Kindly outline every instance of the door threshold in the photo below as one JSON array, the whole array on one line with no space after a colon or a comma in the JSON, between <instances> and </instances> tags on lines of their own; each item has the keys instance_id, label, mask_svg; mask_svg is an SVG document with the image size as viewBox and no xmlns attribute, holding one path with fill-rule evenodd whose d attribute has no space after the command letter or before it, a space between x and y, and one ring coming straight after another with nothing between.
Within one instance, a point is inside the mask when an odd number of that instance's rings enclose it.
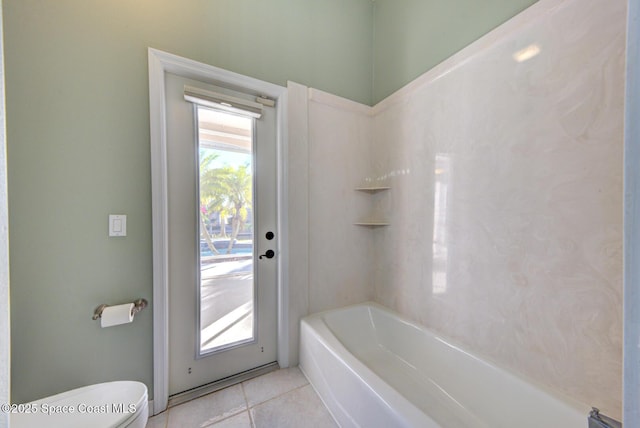
<instances>
[{"instance_id":1,"label":"door threshold","mask_svg":"<svg viewBox=\"0 0 640 428\"><path fill-rule=\"evenodd\" d=\"M276 370L280 368L277 362L273 362L268 364L251 369L201 386L170 396L168 403L168 408L190 401L203 396L237 384Z\"/></svg>"}]
</instances>

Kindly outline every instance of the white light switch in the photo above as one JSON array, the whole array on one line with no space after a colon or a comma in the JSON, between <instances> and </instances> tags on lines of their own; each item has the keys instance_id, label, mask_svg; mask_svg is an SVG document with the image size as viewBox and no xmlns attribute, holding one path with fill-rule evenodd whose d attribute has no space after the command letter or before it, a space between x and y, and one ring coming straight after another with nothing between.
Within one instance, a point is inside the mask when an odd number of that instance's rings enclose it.
<instances>
[{"instance_id":1,"label":"white light switch","mask_svg":"<svg viewBox=\"0 0 640 428\"><path fill-rule=\"evenodd\" d=\"M109 215L109 237L117 237L126 236L126 215Z\"/></svg>"}]
</instances>

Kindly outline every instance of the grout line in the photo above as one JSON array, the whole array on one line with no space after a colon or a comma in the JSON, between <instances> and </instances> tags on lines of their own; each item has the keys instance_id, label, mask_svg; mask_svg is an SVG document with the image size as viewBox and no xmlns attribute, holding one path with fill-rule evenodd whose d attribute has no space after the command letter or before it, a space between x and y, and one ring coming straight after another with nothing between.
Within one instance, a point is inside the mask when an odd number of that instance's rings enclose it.
<instances>
[{"instance_id":1,"label":"grout line","mask_svg":"<svg viewBox=\"0 0 640 428\"><path fill-rule=\"evenodd\" d=\"M243 382L240 384L243 395L245 401L245 405L247 410L249 409L249 405L246 393L244 386L244 382Z\"/></svg>"},{"instance_id":2,"label":"grout line","mask_svg":"<svg viewBox=\"0 0 640 428\"><path fill-rule=\"evenodd\" d=\"M245 400L245 404L248 409L248 402L245 389L244 386L244 382L241 382L240 385L244 400Z\"/></svg>"},{"instance_id":3,"label":"grout line","mask_svg":"<svg viewBox=\"0 0 640 428\"><path fill-rule=\"evenodd\" d=\"M248 410L246 408L245 410L232 414L216 421L209 425L204 425L201 427L207 428L212 427L222 422L239 415L244 412L248 412Z\"/></svg>"},{"instance_id":4,"label":"grout line","mask_svg":"<svg viewBox=\"0 0 640 428\"><path fill-rule=\"evenodd\" d=\"M242 385L243 381L239 385L241 389L245 403L245 405L244 409L234 413L230 414L227 416L214 422L214 423L210 425L206 425L206 427L210 427L215 425L221 422L236 416L244 412L248 412L248 404L244 390L243 386ZM221 390L213 392L207 395L212 395L224 390L232 388L232 387L236 385L231 385L231 386L224 388Z\"/></svg>"},{"instance_id":5,"label":"grout line","mask_svg":"<svg viewBox=\"0 0 640 428\"><path fill-rule=\"evenodd\" d=\"M211 427L221 422L236 416L244 412L248 412L248 403L244 389L241 381L241 383L234 385L228 386L222 389L204 395L182 403L167 409L167 416L165 428L168 428L169 418L169 413L170 409L176 408L184 405L218 393L219 392L232 388L238 384L241 388L242 392L245 403L245 407L241 410L224 417L208 425L203 425L203 427ZM230 411L233 412L233 409Z\"/></svg>"},{"instance_id":6,"label":"grout line","mask_svg":"<svg viewBox=\"0 0 640 428\"><path fill-rule=\"evenodd\" d=\"M241 387L245 401L246 409L250 422L252 428L255 428L255 424L250 410L248 401L244 385L245 382L241 382Z\"/></svg>"},{"instance_id":7,"label":"grout line","mask_svg":"<svg viewBox=\"0 0 640 428\"><path fill-rule=\"evenodd\" d=\"M251 427L253 428L257 428L257 426L253 418L253 416L249 408L247 411L250 421Z\"/></svg>"},{"instance_id":8,"label":"grout line","mask_svg":"<svg viewBox=\"0 0 640 428\"><path fill-rule=\"evenodd\" d=\"M249 407L249 404L247 400L247 402L248 412L252 428L257 428L256 422L254 420L251 410L256 408L257 407L279 398L285 395L310 385L308 382L307 384L294 388L280 394L265 401L258 403L251 407Z\"/></svg>"},{"instance_id":9,"label":"grout line","mask_svg":"<svg viewBox=\"0 0 640 428\"><path fill-rule=\"evenodd\" d=\"M251 409L274 400L279 398L294 391L301 389L309 385L309 383L307 383L307 384L299 386L284 392L278 395L256 404L251 407L248 408Z\"/></svg>"}]
</instances>

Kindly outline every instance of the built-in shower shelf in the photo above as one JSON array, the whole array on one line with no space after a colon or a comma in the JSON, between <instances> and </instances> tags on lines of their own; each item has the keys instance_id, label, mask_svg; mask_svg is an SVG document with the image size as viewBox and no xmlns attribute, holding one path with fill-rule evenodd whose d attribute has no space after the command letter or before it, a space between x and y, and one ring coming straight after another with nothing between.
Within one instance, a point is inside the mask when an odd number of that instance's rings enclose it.
<instances>
[{"instance_id":1,"label":"built-in shower shelf","mask_svg":"<svg viewBox=\"0 0 640 428\"><path fill-rule=\"evenodd\" d=\"M374 228L388 226L391 224L388 221L379 219L380 217L384 218L386 216L380 214L377 210L373 210L367 215L366 215L364 220L357 221L354 225ZM364 186L355 188L356 191L363 192L370 194L375 200L379 196L372 196L379 192L388 190L391 188L387 186Z\"/></svg>"},{"instance_id":2,"label":"built-in shower shelf","mask_svg":"<svg viewBox=\"0 0 640 428\"><path fill-rule=\"evenodd\" d=\"M379 227L388 226L391 224L390 223L382 221L365 221L361 222L357 222L354 224L358 226L373 227Z\"/></svg>"},{"instance_id":3,"label":"built-in shower shelf","mask_svg":"<svg viewBox=\"0 0 640 428\"><path fill-rule=\"evenodd\" d=\"M369 187L359 187L354 190L359 191L373 193L390 189L390 187L382 186L373 186Z\"/></svg>"}]
</instances>

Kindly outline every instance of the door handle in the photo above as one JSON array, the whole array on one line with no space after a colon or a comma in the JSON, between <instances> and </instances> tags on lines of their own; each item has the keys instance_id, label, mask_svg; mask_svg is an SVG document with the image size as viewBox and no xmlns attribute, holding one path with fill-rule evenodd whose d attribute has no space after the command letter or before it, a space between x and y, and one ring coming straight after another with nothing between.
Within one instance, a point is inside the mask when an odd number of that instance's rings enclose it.
<instances>
[{"instance_id":1,"label":"door handle","mask_svg":"<svg viewBox=\"0 0 640 428\"><path fill-rule=\"evenodd\" d=\"M270 249L271 250L267 250L265 254L259 256L259 259L261 259L264 257L265 257L269 259L273 258L275 256L275 252L274 251Z\"/></svg>"}]
</instances>

